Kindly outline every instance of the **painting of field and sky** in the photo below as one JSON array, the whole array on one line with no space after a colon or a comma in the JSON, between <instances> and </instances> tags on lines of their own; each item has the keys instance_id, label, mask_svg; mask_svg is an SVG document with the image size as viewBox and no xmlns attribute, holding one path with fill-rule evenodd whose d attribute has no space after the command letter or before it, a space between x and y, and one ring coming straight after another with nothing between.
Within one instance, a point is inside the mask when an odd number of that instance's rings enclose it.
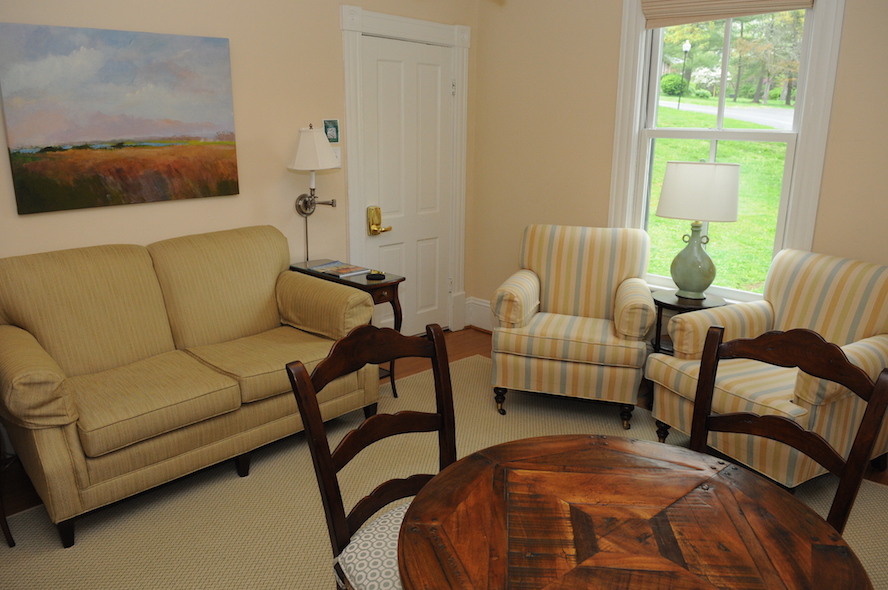
<instances>
[{"instance_id":1,"label":"painting of field and sky","mask_svg":"<svg viewBox=\"0 0 888 590\"><path fill-rule=\"evenodd\" d=\"M0 90L18 214L238 194L238 184L228 39L76 28L0 23Z\"/></svg>"}]
</instances>

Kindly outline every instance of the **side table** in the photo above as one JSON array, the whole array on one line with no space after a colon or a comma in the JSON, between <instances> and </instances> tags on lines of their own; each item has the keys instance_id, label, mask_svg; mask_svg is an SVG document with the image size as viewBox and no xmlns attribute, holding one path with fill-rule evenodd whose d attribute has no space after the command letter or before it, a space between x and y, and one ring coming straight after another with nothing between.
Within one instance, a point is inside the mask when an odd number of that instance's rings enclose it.
<instances>
[{"instance_id":1,"label":"side table","mask_svg":"<svg viewBox=\"0 0 888 590\"><path fill-rule=\"evenodd\" d=\"M394 321L394 329L400 332L402 321L402 310L398 296L398 288L400 283L404 281L405 277L385 272L385 278L380 280L368 280L367 274L355 275L347 277L339 277L314 270L310 268L330 261L329 259L319 259L306 262L293 263L289 266L291 270L326 280L362 290L370 294L375 304L390 303L393 309ZM385 369L381 369L381 377L390 376L393 397L398 398L395 381L395 364L392 360L386 375Z\"/></svg>"},{"instance_id":2,"label":"side table","mask_svg":"<svg viewBox=\"0 0 888 590\"><path fill-rule=\"evenodd\" d=\"M728 303L721 297L707 294L705 299L700 300L677 297L674 291L658 290L652 294L657 310L655 335L652 343L654 352L661 352L665 354L673 354L672 341L664 342L662 338L662 319L664 310L674 311L678 314L724 306Z\"/></svg>"}]
</instances>

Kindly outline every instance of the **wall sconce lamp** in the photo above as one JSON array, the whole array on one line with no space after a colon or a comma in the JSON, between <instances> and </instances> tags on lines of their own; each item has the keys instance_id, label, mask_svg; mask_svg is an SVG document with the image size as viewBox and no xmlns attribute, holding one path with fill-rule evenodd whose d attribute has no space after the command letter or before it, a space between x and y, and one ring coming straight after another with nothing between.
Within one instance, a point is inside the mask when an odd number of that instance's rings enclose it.
<instances>
[{"instance_id":1,"label":"wall sconce lamp","mask_svg":"<svg viewBox=\"0 0 888 590\"><path fill-rule=\"evenodd\" d=\"M668 218L692 220L691 235L682 236L687 246L676 256L671 265L671 276L678 289L676 295L681 298L701 300L706 298L704 291L712 284L716 273L713 261L702 246L709 242L708 236L702 236L702 221L723 222L735 222L738 217L739 164L698 162L667 162L664 178L656 215Z\"/></svg>"},{"instance_id":2,"label":"wall sconce lamp","mask_svg":"<svg viewBox=\"0 0 888 590\"><path fill-rule=\"evenodd\" d=\"M308 128L301 128L299 134L299 140L296 154L292 162L288 165L288 169L296 171L310 171L310 192L299 196L295 203L296 211L305 219L305 260L309 261L308 217L314 212L317 205L328 205L336 208L336 200L321 201L317 199L315 192L315 170L338 169L341 165L322 129L315 130L311 124Z\"/></svg>"}]
</instances>

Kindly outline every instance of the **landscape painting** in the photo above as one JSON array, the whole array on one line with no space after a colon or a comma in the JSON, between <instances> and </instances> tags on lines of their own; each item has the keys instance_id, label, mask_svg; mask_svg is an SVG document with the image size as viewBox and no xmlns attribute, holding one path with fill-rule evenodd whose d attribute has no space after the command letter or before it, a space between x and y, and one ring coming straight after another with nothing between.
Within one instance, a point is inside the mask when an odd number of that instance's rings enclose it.
<instances>
[{"instance_id":1,"label":"landscape painting","mask_svg":"<svg viewBox=\"0 0 888 590\"><path fill-rule=\"evenodd\" d=\"M76 28L0 23L0 92L18 214L22 214L238 194L238 182L228 39Z\"/></svg>"}]
</instances>

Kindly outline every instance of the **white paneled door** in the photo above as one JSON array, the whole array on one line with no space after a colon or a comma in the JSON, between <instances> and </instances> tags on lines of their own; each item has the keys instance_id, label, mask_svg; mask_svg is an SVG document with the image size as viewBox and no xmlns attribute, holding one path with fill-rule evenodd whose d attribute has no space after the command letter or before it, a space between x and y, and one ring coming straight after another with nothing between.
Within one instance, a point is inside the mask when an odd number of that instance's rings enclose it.
<instances>
[{"instance_id":1,"label":"white paneled door","mask_svg":"<svg viewBox=\"0 0 888 590\"><path fill-rule=\"evenodd\" d=\"M378 206L382 212L382 227L392 229L376 235L368 235L366 221L361 228L350 228L351 240L360 240L364 258L355 262L408 277L399 290L404 315L402 333L413 335L423 332L426 324L433 323L448 326L450 316L452 209L454 201L453 148L454 135L453 106L456 84L453 72L453 48L365 35L362 40L361 77L361 130L363 207ZM391 326L389 306L379 306L374 324Z\"/></svg>"}]
</instances>

